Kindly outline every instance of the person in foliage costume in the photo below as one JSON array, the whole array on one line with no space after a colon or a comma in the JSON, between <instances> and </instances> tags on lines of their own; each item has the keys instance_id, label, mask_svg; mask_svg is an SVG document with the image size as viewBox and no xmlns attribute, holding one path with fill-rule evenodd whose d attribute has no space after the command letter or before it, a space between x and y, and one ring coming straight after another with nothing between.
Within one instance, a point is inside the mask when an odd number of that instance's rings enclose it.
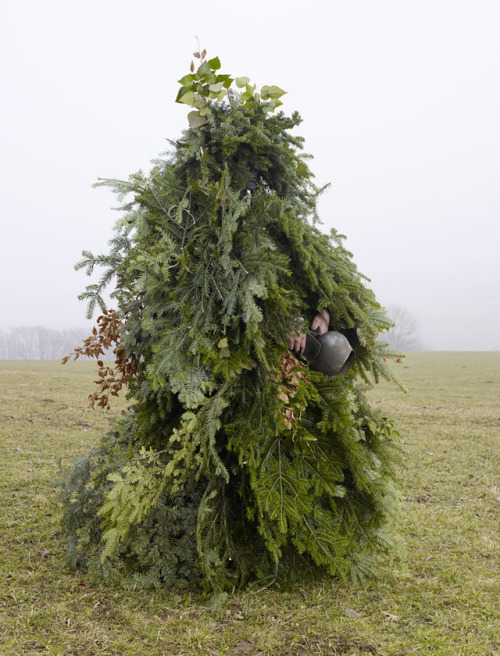
<instances>
[{"instance_id":1,"label":"person in foliage costume","mask_svg":"<svg viewBox=\"0 0 500 656\"><path fill-rule=\"evenodd\" d=\"M257 91L246 79L221 74L219 58L206 61L205 52L196 54L200 65L183 78L177 101L190 106L189 126L166 159L156 160L150 174L135 173L127 182L102 180L122 197L131 193L108 254L96 257L86 251L78 266L90 275L97 264L105 269L100 282L89 286L81 297L90 300L90 314L98 304L103 311L92 334L73 354L97 356L100 374L90 403L105 407L124 384L134 403L88 456L78 459L64 484L64 529L68 536L67 560L73 567L86 566L94 578L129 585L203 586L212 591L232 590L251 581L293 581L315 573L358 577L374 572L378 556L389 549L397 496L393 484L396 433L391 420L371 410L363 392L373 379L393 377L385 362L390 355L376 337L391 325L335 231L323 235L315 225L318 190L301 151L303 140L291 134L301 117L275 111L284 92L274 85ZM320 316L348 338L357 358L347 374L331 377L310 369L300 354L306 317ZM114 277L116 310L106 309L100 293ZM112 346L117 360L112 368L99 359Z\"/></svg>"}]
</instances>

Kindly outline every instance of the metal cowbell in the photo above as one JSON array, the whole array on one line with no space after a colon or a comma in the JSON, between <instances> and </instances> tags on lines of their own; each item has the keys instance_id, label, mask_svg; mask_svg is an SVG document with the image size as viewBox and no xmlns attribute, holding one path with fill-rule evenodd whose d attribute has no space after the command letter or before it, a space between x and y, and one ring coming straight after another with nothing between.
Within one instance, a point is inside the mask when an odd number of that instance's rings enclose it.
<instances>
[{"instance_id":1,"label":"metal cowbell","mask_svg":"<svg viewBox=\"0 0 500 656\"><path fill-rule=\"evenodd\" d=\"M336 376L340 374L345 374L352 365L355 358L355 354L347 339L342 333L335 331L329 331L321 335L311 330L306 336L306 344L303 355L308 359L312 370L318 371L328 376Z\"/></svg>"}]
</instances>

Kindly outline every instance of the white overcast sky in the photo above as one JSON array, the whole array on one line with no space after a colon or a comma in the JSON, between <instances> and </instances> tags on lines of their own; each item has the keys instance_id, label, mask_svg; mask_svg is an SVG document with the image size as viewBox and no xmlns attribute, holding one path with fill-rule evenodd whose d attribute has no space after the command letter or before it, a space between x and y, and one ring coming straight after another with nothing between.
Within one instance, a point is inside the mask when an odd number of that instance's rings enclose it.
<instances>
[{"instance_id":1,"label":"white overcast sky","mask_svg":"<svg viewBox=\"0 0 500 656\"><path fill-rule=\"evenodd\" d=\"M421 337L429 349L500 349L500 2L496 0L256 0L239 3L235 0L140 0L1 0L0 15L0 326L41 325L52 327L85 326L85 307L76 297L90 280L72 268L84 248L104 253L118 214L110 209L117 203L109 190L90 188L98 177L126 178L166 149L166 138L177 139L186 124L186 108L174 103L180 77L187 72L198 37L210 57L219 55L225 73L248 76L259 85L276 84L287 90L284 111L300 110L304 121L297 132L304 135L318 184L333 183L319 205L325 230L333 226L347 236L347 246L383 304L404 306L419 322Z\"/></svg>"}]
</instances>

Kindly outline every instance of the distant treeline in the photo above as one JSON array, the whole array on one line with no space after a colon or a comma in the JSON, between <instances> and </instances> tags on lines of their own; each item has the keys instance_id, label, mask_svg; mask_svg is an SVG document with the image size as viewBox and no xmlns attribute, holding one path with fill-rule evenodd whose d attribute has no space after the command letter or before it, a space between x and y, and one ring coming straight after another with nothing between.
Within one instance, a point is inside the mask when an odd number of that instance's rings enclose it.
<instances>
[{"instance_id":1,"label":"distant treeline","mask_svg":"<svg viewBox=\"0 0 500 656\"><path fill-rule=\"evenodd\" d=\"M65 355L74 351L75 346L79 345L90 334L91 329L83 327L59 330L46 328L41 326L22 326L5 330L0 328L0 359L17 359L21 360L36 359L60 359ZM383 334L380 339L389 343L390 347L399 351L417 351L422 349L422 342L420 338L417 320L405 309L399 306L392 306L387 309L388 316L396 323L388 332ZM113 359L114 355L110 352L109 357Z\"/></svg>"},{"instance_id":2,"label":"distant treeline","mask_svg":"<svg viewBox=\"0 0 500 656\"><path fill-rule=\"evenodd\" d=\"M0 359L18 359L22 360L35 359L59 359L73 351L75 346L81 343L90 333L89 328L75 328L58 330L46 328L41 326L22 326L6 329L0 329Z\"/></svg>"}]
</instances>

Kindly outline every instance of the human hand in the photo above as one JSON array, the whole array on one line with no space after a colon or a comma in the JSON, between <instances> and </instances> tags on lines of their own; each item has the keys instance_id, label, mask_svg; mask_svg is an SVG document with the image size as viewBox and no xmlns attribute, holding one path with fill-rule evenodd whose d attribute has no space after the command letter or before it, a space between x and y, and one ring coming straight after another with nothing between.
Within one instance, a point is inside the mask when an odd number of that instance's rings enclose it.
<instances>
[{"instance_id":1,"label":"human hand","mask_svg":"<svg viewBox=\"0 0 500 656\"><path fill-rule=\"evenodd\" d=\"M318 331L320 335L324 334L328 331L330 319L330 314L325 307L321 312L317 313L313 319L310 328L311 330ZM295 332L291 332L289 339L289 345L290 349L295 351L302 355L304 351L306 343L306 334L301 334L297 335Z\"/></svg>"},{"instance_id":2,"label":"human hand","mask_svg":"<svg viewBox=\"0 0 500 656\"><path fill-rule=\"evenodd\" d=\"M325 308L315 315L311 324L311 330L318 331L320 335L324 334L328 331L330 320L330 315L328 310Z\"/></svg>"},{"instance_id":3,"label":"human hand","mask_svg":"<svg viewBox=\"0 0 500 656\"><path fill-rule=\"evenodd\" d=\"M289 338L289 344L290 349L295 351L302 355L304 351L306 343L306 334L296 335L293 331Z\"/></svg>"},{"instance_id":4,"label":"human hand","mask_svg":"<svg viewBox=\"0 0 500 656\"><path fill-rule=\"evenodd\" d=\"M296 334L293 330L289 337L289 348L301 354L303 354L305 348L306 342L306 334ZM300 321L303 322L303 318L300 318Z\"/></svg>"}]
</instances>

